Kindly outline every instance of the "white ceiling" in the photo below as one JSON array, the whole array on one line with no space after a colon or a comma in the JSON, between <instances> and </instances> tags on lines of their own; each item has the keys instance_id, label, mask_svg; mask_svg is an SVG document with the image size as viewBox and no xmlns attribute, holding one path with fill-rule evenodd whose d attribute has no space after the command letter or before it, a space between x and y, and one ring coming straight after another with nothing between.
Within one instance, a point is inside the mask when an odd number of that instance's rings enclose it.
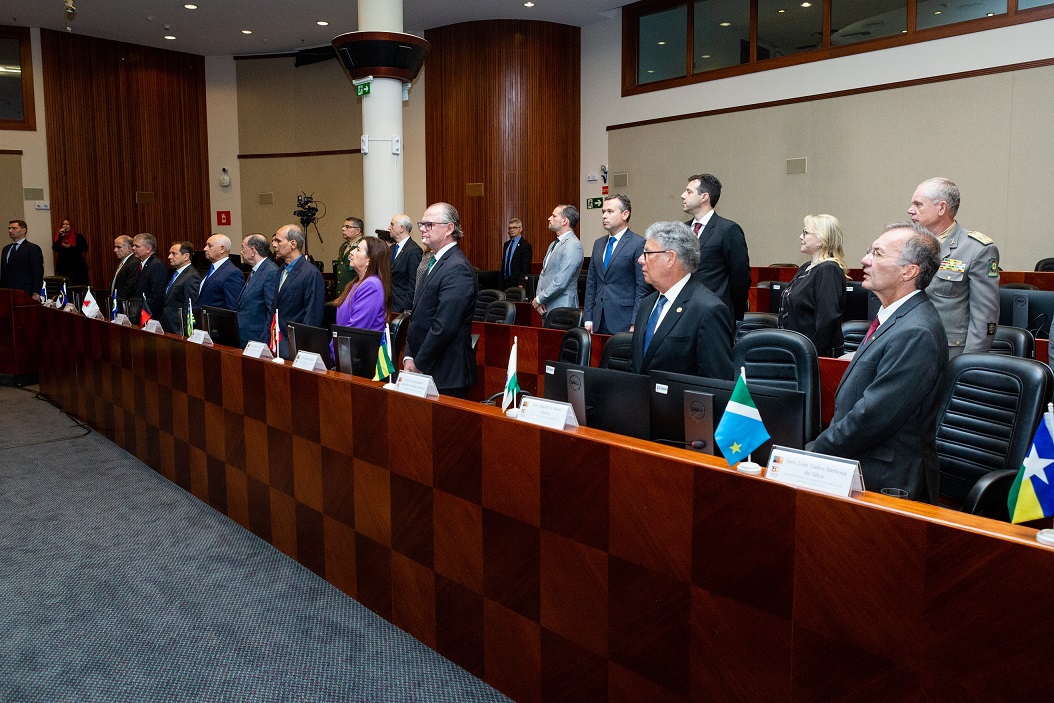
<instances>
[{"instance_id":1,"label":"white ceiling","mask_svg":"<svg viewBox=\"0 0 1054 703\"><path fill-rule=\"evenodd\" d=\"M281 52L329 44L333 37L357 29L357 0L75 0L76 18L69 23L74 33L204 55L234 55ZM613 9L629 4L630 0L536 0L533 8L525 8L522 0L404 0L404 31L413 32L471 20L492 19L531 19L585 27L600 20ZM63 0L0 0L0 24L65 30L67 26ZM184 3L197 4L197 10L185 10ZM328 26L317 26L319 20L330 22ZM175 36L175 40L164 40L165 34ZM242 30L252 30L252 35L243 34Z\"/></svg>"}]
</instances>

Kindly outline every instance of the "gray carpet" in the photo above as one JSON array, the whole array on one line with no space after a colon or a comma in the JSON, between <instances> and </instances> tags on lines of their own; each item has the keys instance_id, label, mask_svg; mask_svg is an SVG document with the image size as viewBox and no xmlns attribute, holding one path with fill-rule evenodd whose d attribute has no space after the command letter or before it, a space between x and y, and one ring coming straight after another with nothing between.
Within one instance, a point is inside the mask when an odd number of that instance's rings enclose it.
<instances>
[{"instance_id":1,"label":"gray carpet","mask_svg":"<svg viewBox=\"0 0 1054 703\"><path fill-rule=\"evenodd\" d=\"M503 701L508 699L377 616L258 538L164 479L101 436L88 430L30 391L0 387L0 701L63 702L210 701Z\"/></svg>"}]
</instances>

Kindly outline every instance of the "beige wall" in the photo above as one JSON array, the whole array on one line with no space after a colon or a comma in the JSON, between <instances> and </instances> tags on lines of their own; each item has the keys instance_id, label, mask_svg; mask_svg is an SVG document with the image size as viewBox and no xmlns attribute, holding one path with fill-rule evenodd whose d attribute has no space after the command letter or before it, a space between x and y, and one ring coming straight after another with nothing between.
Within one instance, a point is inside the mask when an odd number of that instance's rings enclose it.
<instances>
[{"instance_id":1,"label":"beige wall","mask_svg":"<svg viewBox=\"0 0 1054 703\"><path fill-rule=\"evenodd\" d=\"M10 219L25 219L25 206L27 205L23 199L22 172L22 156L14 154L0 154L0 211L4 226ZM9 242L6 240L0 240L5 245ZM27 203L31 208L33 203Z\"/></svg>"}]
</instances>

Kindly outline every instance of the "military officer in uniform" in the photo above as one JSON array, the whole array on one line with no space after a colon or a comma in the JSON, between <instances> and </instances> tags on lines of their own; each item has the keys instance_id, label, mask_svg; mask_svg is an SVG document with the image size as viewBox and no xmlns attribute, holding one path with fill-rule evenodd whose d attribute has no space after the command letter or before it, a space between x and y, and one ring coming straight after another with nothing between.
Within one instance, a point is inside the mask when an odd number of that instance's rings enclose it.
<instances>
[{"instance_id":1,"label":"military officer in uniform","mask_svg":"<svg viewBox=\"0 0 1054 703\"><path fill-rule=\"evenodd\" d=\"M927 295L938 310L947 334L950 358L965 352L987 352L991 347L999 317L999 251L991 238L979 232L965 230L955 219L960 202L960 192L956 184L945 178L932 178L920 184L913 195L908 213L913 221L923 226L940 239L940 268L926 289Z\"/></svg>"}]
</instances>

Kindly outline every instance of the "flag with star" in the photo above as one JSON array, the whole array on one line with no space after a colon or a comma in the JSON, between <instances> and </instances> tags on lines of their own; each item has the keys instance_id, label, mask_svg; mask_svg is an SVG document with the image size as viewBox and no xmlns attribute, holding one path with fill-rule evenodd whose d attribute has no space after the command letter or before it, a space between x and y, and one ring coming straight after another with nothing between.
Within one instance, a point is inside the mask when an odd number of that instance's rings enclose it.
<instances>
[{"instance_id":1,"label":"flag with star","mask_svg":"<svg viewBox=\"0 0 1054 703\"><path fill-rule=\"evenodd\" d=\"M379 381L390 377L394 371L390 350L391 346L390 329L388 324L386 323L378 350L374 380Z\"/></svg>"},{"instance_id":2,"label":"flag with star","mask_svg":"<svg viewBox=\"0 0 1054 703\"><path fill-rule=\"evenodd\" d=\"M1048 517L1054 514L1054 438L1054 408L1048 403L1048 410L1042 418L1029 451L1011 488L1008 499L1008 508L1012 523L1019 523Z\"/></svg>"},{"instance_id":3,"label":"flag with star","mask_svg":"<svg viewBox=\"0 0 1054 703\"><path fill-rule=\"evenodd\" d=\"M742 460L770 438L748 389L745 374L745 368L741 368L741 374L736 383L729 401L714 433L714 439L718 448L731 466Z\"/></svg>"}]
</instances>

